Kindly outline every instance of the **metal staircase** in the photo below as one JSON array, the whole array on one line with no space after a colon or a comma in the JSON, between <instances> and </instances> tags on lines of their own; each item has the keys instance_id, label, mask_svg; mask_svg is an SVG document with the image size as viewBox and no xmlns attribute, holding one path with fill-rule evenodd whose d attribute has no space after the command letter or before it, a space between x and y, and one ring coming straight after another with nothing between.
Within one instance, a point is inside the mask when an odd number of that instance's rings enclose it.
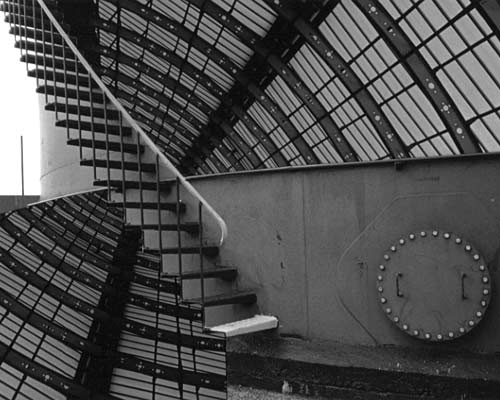
<instances>
[{"instance_id":1,"label":"metal staircase","mask_svg":"<svg viewBox=\"0 0 500 400\"><path fill-rule=\"evenodd\" d=\"M66 128L66 143L79 149L80 165L93 168L94 185L108 188L110 205L123 210L124 222L143 229L143 248L139 256L150 262L162 264L165 277L179 277L181 281L199 280L199 293L193 293L193 284L183 297L186 302L201 304L202 308L226 305L253 305L256 301L256 294L251 291L240 291L226 285L227 290L221 293L207 293L204 280L236 281L237 268L217 265L217 256L226 234L224 222L179 173L157 145L160 138L150 137L143 131L106 86L75 45L77 38L68 36L60 23L62 18L53 2L16 0L3 2L5 19L11 26L10 32L15 36L17 46L21 52L21 61L26 63L28 75L37 79L37 92L45 96L45 110L56 113L56 127ZM213 238L213 224L219 229L220 239ZM213 321L206 321L209 326L219 323L222 318L218 317ZM198 259L184 260L189 255L197 255ZM207 227L211 228L211 233L205 234ZM223 314L232 314L230 309ZM178 256L174 262L171 256ZM190 263L189 269L183 266Z\"/></svg>"}]
</instances>

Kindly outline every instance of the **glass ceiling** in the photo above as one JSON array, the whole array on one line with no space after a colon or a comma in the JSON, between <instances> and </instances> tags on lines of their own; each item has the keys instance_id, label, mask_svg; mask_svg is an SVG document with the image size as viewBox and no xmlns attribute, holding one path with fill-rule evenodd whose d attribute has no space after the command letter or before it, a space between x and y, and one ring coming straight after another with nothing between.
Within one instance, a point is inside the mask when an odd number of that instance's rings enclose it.
<instances>
[{"instance_id":1,"label":"glass ceiling","mask_svg":"<svg viewBox=\"0 0 500 400\"><path fill-rule=\"evenodd\" d=\"M98 26L101 61L100 74L131 114L151 136L175 164L187 173L203 174L294 165L321 164L500 151L500 4L495 0L308 0L98 0Z\"/></svg>"}]
</instances>

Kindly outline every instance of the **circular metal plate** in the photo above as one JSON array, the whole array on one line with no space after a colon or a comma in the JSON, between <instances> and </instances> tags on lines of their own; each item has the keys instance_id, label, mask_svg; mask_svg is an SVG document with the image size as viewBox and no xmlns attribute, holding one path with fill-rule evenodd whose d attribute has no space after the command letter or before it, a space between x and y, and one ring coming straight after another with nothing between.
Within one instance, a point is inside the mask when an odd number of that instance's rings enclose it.
<instances>
[{"instance_id":1,"label":"circular metal plate","mask_svg":"<svg viewBox=\"0 0 500 400\"><path fill-rule=\"evenodd\" d=\"M456 339L473 329L484 316L491 297L491 288L489 271L481 255L463 238L452 233L433 230L412 233L392 245L385 254L383 262L378 266L377 277L377 289L380 303L386 316L402 330L413 337L430 341L442 341Z\"/></svg>"}]
</instances>

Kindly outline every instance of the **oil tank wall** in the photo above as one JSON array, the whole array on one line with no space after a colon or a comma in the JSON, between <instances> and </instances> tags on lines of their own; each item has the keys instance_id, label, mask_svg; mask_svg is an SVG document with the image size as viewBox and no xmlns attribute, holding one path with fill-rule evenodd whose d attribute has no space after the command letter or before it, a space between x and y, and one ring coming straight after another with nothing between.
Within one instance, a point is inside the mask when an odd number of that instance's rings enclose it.
<instances>
[{"instance_id":1,"label":"oil tank wall","mask_svg":"<svg viewBox=\"0 0 500 400\"><path fill-rule=\"evenodd\" d=\"M331 167L281 170L231 174L191 179L194 185L221 214L228 224L229 238L221 253L221 264L238 266L240 275L237 286L258 289L259 312L277 315L281 323L281 333L312 339L332 340L348 344L424 346L423 342L412 338L404 333L386 318L380 306L376 289L377 269L389 247L402 236L425 229L435 229L457 233L474 244L487 261L492 279L493 295L485 317L475 329L458 340L435 345L447 348L466 348L472 351L500 352L500 298L495 291L499 288L500 226L500 157L490 155L430 160L417 160L398 165L388 162Z\"/></svg>"},{"instance_id":2,"label":"oil tank wall","mask_svg":"<svg viewBox=\"0 0 500 400\"><path fill-rule=\"evenodd\" d=\"M44 200L68 194L94 189L92 168L79 166L79 148L66 145L67 132L65 128L55 126L57 118L54 112L44 110L45 100L44 96L39 95L40 115L40 149L41 147L40 169L41 199ZM59 113L59 119L66 119L65 114ZM73 131L72 138L77 137Z\"/></svg>"}]
</instances>

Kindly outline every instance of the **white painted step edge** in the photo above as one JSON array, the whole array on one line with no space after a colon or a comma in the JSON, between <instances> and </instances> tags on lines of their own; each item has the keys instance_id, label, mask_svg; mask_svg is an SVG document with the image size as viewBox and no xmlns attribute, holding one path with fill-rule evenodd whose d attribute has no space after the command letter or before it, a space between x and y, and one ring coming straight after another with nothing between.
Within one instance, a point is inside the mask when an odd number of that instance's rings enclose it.
<instances>
[{"instance_id":1,"label":"white painted step edge","mask_svg":"<svg viewBox=\"0 0 500 400\"><path fill-rule=\"evenodd\" d=\"M251 318L216 326L209 328L209 331L212 332L223 333L226 337L230 337L247 334L268 330L277 328L279 324L278 318L273 316L257 315Z\"/></svg>"}]
</instances>

